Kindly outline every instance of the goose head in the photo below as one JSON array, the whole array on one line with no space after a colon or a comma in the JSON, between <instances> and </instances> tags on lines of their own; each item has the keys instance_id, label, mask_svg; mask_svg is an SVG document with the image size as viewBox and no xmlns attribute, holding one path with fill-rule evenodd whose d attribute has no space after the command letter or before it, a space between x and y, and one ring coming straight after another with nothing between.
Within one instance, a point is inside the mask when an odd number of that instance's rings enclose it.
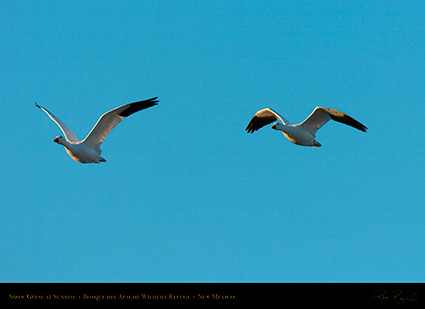
<instances>
[{"instance_id":1,"label":"goose head","mask_svg":"<svg viewBox=\"0 0 425 309\"><path fill-rule=\"evenodd\" d=\"M279 130L282 131L284 126L284 125L279 122L274 123L271 127L271 128L275 130Z\"/></svg>"},{"instance_id":2,"label":"goose head","mask_svg":"<svg viewBox=\"0 0 425 309\"><path fill-rule=\"evenodd\" d=\"M53 141L58 144L62 144L63 145L65 140L64 137L60 136L57 136Z\"/></svg>"}]
</instances>

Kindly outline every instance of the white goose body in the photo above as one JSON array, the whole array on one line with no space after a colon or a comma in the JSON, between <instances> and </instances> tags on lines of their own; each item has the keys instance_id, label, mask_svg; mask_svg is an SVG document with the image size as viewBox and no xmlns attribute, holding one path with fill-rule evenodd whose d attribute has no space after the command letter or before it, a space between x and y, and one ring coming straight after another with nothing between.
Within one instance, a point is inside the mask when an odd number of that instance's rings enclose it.
<instances>
[{"instance_id":1,"label":"white goose body","mask_svg":"<svg viewBox=\"0 0 425 309\"><path fill-rule=\"evenodd\" d=\"M95 163L106 162L106 160L100 156L101 152L100 146L104 140L115 127L115 126L125 118L141 110L157 105L157 97L146 100L127 104L118 107L105 113L101 116L96 124L84 140L80 141L75 135L60 119L38 104L36 106L44 111L59 127L65 136L58 136L52 141L64 146L69 156L77 162L82 163Z\"/></svg>"},{"instance_id":2,"label":"white goose body","mask_svg":"<svg viewBox=\"0 0 425 309\"><path fill-rule=\"evenodd\" d=\"M66 151L71 158L80 163L95 163L106 162L106 160L100 156L100 154L94 150L88 147L82 143L78 143L74 144L68 143L66 141L58 144L62 144L65 148Z\"/></svg>"},{"instance_id":3,"label":"white goose body","mask_svg":"<svg viewBox=\"0 0 425 309\"><path fill-rule=\"evenodd\" d=\"M253 133L269 123L279 120L282 121L273 124L271 128L281 131L288 140L295 144L303 146L309 146L318 148L322 145L315 139L317 131L330 120L334 120L353 127L366 133L367 129L366 126L344 113L334 109L320 107L316 107L312 113L302 123L292 124L287 120L271 109L267 108L258 111L251 120L246 129L247 133Z\"/></svg>"},{"instance_id":4,"label":"white goose body","mask_svg":"<svg viewBox=\"0 0 425 309\"><path fill-rule=\"evenodd\" d=\"M277 128L277 126L273 127L277 130L281 130L284 136L290 141L295 144L305 146L317 146L314 142L315 138L316 137L309 132L305 130L300 130L299 127L289 124L288 125Z\"/></svg>"}]
</instances>

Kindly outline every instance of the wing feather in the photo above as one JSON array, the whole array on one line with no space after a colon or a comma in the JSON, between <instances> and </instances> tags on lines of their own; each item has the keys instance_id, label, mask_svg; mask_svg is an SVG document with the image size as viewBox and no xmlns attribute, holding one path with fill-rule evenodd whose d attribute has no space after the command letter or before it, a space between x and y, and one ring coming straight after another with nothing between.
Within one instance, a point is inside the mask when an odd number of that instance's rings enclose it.
<instances>
[{"instance_id":1,"label":"wing feather","mask_svg":"<svg viewBox=\"0 0 425 309\"><path fill-rule=\"evenodd\" d=\"M253 133L261 128L266 125L278 120L282 121L285 124L289 123L286 119L281 116L276 112L269 108L265 108L263 109L256 112L256 113L251 120L246 128L247 133Z\"/></svg>"},{"instance_id":2,"label":"wing feather","mask_svg":"<svg viewBox=\"0 0 425 309\"><path fill-rule=\"evenodd\" d=\"M346 114L337 110L329 108L320 107L316 107L314 110L300 125L304 130L308 131L314 135L315 135L317 131L329 121L332 120L351 126L366 133L367 128L362 124Z\"/></svg>"},{"instance_id":3,"label":"wing feather","mask_svg":"<svg viewBox=\"0 0 425 309\"><path fill-rule=\"evenodd\" d=\"M68 142L75 143L79 141L77 137L75 135L60 119L43 107L35 103L35 106L39 108L45 112L59 127L65 136L65 137Z\"/></svg>"},{"instance_id":4,"label":"wing feather","mask_svg":"<svg viewBox=\"0 0 425 309\"><path fill-rule=\"evenodd\" d=\"M157 105L157 97L146 100L139 101L123 105L118 107L103 114L92 129L83 142L89 144L96 149L100 154L100 145L105 139L112 130L125 118L141 110Z\"/></svg>"},{"instance_id":5,"label":"wing feather","mask_svg":"<svg viewBox=\"0 0 425 309\"><path fill-rule=\"evenodd\" d=\"M346 114L337 110L328 108L324 108L329 114L330 117L335 121L346 124L359 130L365 132L367 131L367 127L353 118Z\"/></svg>"}]
</instances>

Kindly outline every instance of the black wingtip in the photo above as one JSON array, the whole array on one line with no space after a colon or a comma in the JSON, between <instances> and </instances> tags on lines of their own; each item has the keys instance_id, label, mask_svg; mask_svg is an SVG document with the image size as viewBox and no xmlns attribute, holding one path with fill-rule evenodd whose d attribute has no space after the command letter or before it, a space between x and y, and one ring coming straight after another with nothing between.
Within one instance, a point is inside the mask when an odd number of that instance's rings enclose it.
<instances>
[{"instance_id":1,"label":"black wingtip","mask_svg":"<svg viewBox=\"0 0 425 309\"><path fill-rule=\"evenodd\" d=\"M363 132L367 132L368 128L359 122L357 120L356 123L352 124L353 127L358 129L359 130Z\"/></svg>"},{"instance_id":2,"label":"black wingtip","mask_svg":"<svg viewBox=\"0 0 425 309\"><path fill-rule=\"evenodd\" d=\"M254 127L254 122L252 122L256 119L255 115L248 124L245 130L248 132L246 133L251 133L251 134L255 132L257 130Z\"/></svg>"},{"instance_id":3,"label":"black wingtip","mask_svg":"<svg viewBox=\"0 0 425 309\"><path fill-rule=\"evenodd\" d=\"M253 126L250 126L245 129L247 132L248 133L252 134L256 131L251 127Z\"/></svg>"},{"instance_id":4,"label":"black wingtip","mask_svg":"<svg viewBox=\"0 0 425 309\"><path fill-rule=\"evenodd\" d=\"M134 102L129 104L128 108L123 111L118 116L127 117L139 111L153 106L158 105L158 96L153 98L141 101Z\"/></svg>"},{"instance_id":5,"label":"black wingtip","mask_svg":"<svg viewBox=\"0 0 425 309\"><path fill-rule=\"evenodd\" d=\"M41 106L38 105L36 101L33 102L35 102L35 106L41 109Z\"/></svg>"},{"instance_id":6,"label":"black wingtip","mask_svg":"<svg viewBox=\"0 0 425 309\"><path fill-rule=\"evenodd\" d=\"M251 133L251 134L255 131L251 129L253 128L252 127L251 123L249 123L245 130L246 130L247 133Z\"/></svg>"},{"instance_id":7,"label":"black wingtip","mask_svg":"<svg viewBox=\"0 0 425 309\"><path fill-rule=\"evenodd\" d=\"M338 122L340 122L350 126L359 130L363 132L367 132L367 127L361 123L351 117L346 114L343 114L343 116L337 116L330 114L329 114L331 118L332 119Z\"/></svg>"},{"instance_id":8,"label":"black wingtip","mask_svg":"<svg viewBox=\"0 0 425 309\"><path fill-rule=\"evenodd\" d=\"M145 101L152 103L154 105L158 105L159 102L158 97L156 97L146 100Z\"/></svg>"}]
</instances>

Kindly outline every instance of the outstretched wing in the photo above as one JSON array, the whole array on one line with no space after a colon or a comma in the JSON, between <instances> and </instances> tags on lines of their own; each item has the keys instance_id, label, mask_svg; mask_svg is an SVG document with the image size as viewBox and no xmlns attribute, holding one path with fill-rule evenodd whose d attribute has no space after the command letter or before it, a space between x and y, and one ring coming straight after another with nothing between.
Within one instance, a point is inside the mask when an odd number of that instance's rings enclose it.
<instances>
[{"instance_id":1,"label":"outstretched wing","mask_svg":"<svg viewBox=\"0 0 425 309\"><path fill-rule=\"evenodd\" d=\"M125 118L141 110L157 105L158 102L157 97L150 99L127 104L118 107L105 113L101 116L96 124L84 140L83 142L90 145L94 148L100 153L100 145L108 135L115 127L115 126Z\"/></svg>"},{"instance_id":2,"label":"outstretched wing","mask_svg":"<svg viewBox=\"0 0 425 309\"><path fill-rule=\"evenodd\" d=\"M364 132L367 132L367 127L362 124L356 120L344 113L337 110L328 108L320 107L316 107L309 117L304 120L300 125L303 129L310 132L314 135L319 129L329 121L333 120L353 127Z\"/></svg>"},{"instance_id":3,"label":"outstretched wing","mask_svg":"<svg viewBox=\"0 0 425 309\"><path fill-rule=\"evenodd\" d=\"M72 131L57 117L46 109L36 103L35 102L35 106L39 108L45 112L59 127L63 133L67 141L70 142L74 143L79 141L78 139Z\"/></svg>"},{"instance_id":4,"label":"outstretched wing","mask_svg":"<svg viewBox=\"0 0 425 309\"><path fill-rule=\"evenodd\" d=\"M264 126L273 122L277 120L279 120L283 122L283 124L287 124L289 123L286 119L281 116L276 112L269 108L265 108L256 112L256 113L251 120L245 130L249 133L253 133L258 130Z\"/></svg>"}]
</instances>

